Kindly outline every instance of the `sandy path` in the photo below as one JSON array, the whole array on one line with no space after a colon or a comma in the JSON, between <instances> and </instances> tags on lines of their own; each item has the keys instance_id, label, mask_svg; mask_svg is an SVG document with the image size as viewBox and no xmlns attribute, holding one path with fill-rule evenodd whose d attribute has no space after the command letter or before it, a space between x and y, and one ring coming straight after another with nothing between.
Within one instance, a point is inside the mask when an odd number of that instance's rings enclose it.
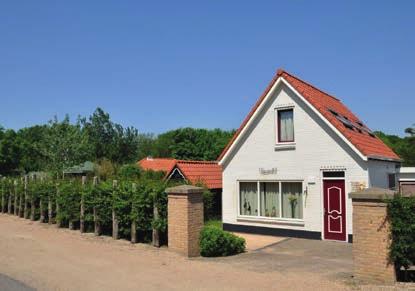
<instances>
[{"instance_id":1,"label":"sandy path","mask_svg":"<svg viewBox=\"0 0 415 291\"><path fill-rule=\"evenodd\" d=\"M78 231L71 231L33 222L12 216L0 214L0 273L4 274L40 290L199 290L273 290L284 289L293 290L316 289L339 290L348 287L338 282L331 282L327 279L314 273L281 273L276 271L260 272L232 264L232 257L225 260L199 258L195 259L188 259L171 252L166 248L157 249L147 245L141 244L132 245L126 241L115 241L107 237L95 237L90 234L81 235Z\"/></svg>"}]
</instances>

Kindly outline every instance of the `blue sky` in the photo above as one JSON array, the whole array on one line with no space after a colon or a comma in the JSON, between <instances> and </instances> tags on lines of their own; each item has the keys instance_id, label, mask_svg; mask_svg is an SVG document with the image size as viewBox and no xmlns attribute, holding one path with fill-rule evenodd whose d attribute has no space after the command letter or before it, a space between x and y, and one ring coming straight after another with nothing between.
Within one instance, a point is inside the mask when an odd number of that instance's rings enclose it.
<instances>
[{"instance_id":1,"label":"blue sky","mask_svg":"<svg viewBox=\"0 0 415 291\"><path fill-rule=\"evenodd\" d=\"M98 106L103 107L115 121L127 126L131 125L143 132L160 132L184 126L228 129L238 127L279 66L338 97L373 129L403 135L403 130L415 122L415 1L257 1L6 1L0 0L0 125L14 129L46 122L55 115L62 118L66 112L74 120L78 114L88 115Z\"/></svg>"}]
</instances>

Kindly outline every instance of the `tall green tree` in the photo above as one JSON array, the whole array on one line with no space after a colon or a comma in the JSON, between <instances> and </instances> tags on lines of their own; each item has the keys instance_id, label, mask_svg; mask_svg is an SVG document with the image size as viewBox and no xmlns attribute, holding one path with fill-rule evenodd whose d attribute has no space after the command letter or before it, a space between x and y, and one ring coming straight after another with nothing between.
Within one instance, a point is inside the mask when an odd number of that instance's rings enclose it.
<instances>
[{"instance_id":1,"label":"tall green tree","mask_svg":"<svg viewBox=\"0 0 415 291\"><path fill-rule=\"evenodd\" d=\"M0 150L0 174L4 175L9 174L17 174L19 169L19 163L21 155L19 143L16 132L10 129L5 131L1 131Z\"/></svg>"}]
</instances>

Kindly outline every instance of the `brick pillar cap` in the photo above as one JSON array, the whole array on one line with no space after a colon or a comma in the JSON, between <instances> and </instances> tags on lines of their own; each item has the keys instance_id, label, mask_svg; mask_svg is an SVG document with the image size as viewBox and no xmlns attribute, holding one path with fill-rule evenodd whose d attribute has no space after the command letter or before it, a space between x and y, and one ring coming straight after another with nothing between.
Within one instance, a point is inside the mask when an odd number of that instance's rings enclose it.
<instances>
[{"instance_id":1,"label":"brick pillar cap","mask_svg":"<svg viewBox=\"0 0 415 291\"><path fill-rule=\"evenodd\" d=\"M394 197L395 193L394 191L387 189L372 187L374 188L369 188L359 191L350 193L348 196L354 200L362 200L360 199L369 200L382 200Z\"/></svg>"},{"instance_id":2,"label":"brick pillar cap","mask_svg":"<svg viewBox=\"0 0 415 291\"><path fill-rule=\"evenodd\" d=\"M204 189L203 188L190 185L179 185L181 186L171 187L166 189L165 192L168 194L196 194L203 193Z\"/></svg>"}]
</instances>

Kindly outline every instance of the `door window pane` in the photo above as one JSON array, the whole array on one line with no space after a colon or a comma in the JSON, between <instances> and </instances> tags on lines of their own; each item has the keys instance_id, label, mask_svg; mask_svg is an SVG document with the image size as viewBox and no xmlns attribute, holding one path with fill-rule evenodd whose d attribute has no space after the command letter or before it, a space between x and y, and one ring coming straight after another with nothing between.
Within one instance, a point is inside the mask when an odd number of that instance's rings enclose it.
<instances>
[{"instance_id":1,"label":"door window pane","mask_svg":"<svg viewBox=\"0 0 415 291\"><path fill-rule=\"evenodd\" d=\"M278 113L278 141L281 142L290 142L294 141L294 132L293 115L293 111L294 110L291 109L287 110L279 110Z\"/></svg>"},{"instance_id":2,"label":"door window pane","mask_svg":"<svg viewBox=\"0 0 415 291\"><path fill-rule=\"evenodd\" d=\"M240 209L241 215L258 216L258 202L257 183L255 182L241 182L240 185Z\"/></svg>"},{"instance_id":3,"label":"door window pane","mask_svg":"<svg viewBox=\"0 0 415 291\"><path fill-rule=\"evenodd\" d=\"M303 200L302 187L302 183L298 182L282 182L282 217L286 218L290 218L303 219Z\"/></svg>"},{"instance_id":4,"label":"door window pane","mask_svg":"<svg viewBox=\"0 0 415 291\"><path fill-rule=\"evenodd\" d=\"M260 185L260 192L261 216L270 217L279 217L279 183L273 182L261 182Z\"/></svg>"}]
</instances>

